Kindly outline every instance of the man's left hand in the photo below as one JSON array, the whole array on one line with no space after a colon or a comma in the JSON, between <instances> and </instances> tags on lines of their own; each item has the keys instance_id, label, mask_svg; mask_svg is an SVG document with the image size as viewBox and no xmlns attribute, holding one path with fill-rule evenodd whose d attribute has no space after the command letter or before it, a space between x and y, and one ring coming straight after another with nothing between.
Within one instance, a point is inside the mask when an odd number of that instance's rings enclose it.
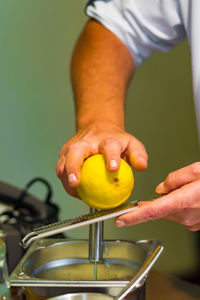
<instances>
[{"instance_id":1,"label":"man's left hand","mask_svg":"<svg viewBox=\"0 0 200 300\"><path fill-rule=\"evenodd\" d=\"M157 194L163 195L162 197L149 201L145 201L139 202L139 208L133 212L125 214L119 217L115 220L115 224L119 227L128 226L137 224L145 222L151 220L156 220L161 218L174 221L179 223L185 226L188 230L193 231L200 230L200 162L197 162L190 165L175 171L169 174L164 181L157 186L156 191Z\"/></svg>"}]
</instances>

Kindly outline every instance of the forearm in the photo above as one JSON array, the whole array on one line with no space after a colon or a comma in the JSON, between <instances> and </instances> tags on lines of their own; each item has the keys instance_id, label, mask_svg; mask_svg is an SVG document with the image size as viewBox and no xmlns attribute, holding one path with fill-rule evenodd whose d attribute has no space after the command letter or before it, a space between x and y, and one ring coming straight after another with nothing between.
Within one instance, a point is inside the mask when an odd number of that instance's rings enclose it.
<instances>
[{"instance_id":1,"label":"forearm","mask_svg":"<svg viewBox=\"0 0 200 300\"><path fill-rule=\"evenodd\" d=\"M134 66L133 59L127 47L112 33L96 21L90 20L86 25L75 46L72 59L71 70L71 76L76 108L76 119L77 133L69 140L62 147L56 169L58 177L60 178L65 189L70 195L78 197L75 187L79 185L81 176L81 170L83 163L88 157L99 153L103 154L107 169L112 172L119 170L121 158L125 160L137 170L143 170L147 168L147 164L148 156L143 144L133 136L124 130L124 107L127 88L134 71Z\"/></svg>"},{"instance_id":2,"label":"forearm","mask_svg":"<svg viewBox=\"0 0 200 300\"><path fill-rule=\"evenodd\" d=\"M81 128L95 122L110 122L124 129L124 105L127 88L134 71L134 65L132 57L126 46L112 33L97 22L91 19L86 25L74 49L71 67L71 76L76 108L76 123L77 129Z\"/></svg>"}]
</instances>

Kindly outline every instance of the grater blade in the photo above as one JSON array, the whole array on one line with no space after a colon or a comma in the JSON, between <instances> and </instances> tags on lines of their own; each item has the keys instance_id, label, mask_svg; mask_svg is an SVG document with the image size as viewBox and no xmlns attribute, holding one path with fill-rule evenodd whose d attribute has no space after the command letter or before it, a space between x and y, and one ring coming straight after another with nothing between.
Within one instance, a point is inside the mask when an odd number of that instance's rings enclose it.
<instances>
[{"instance_id":1,"label":"grater blade","mask_svg":"<svg viewBox=\"0 0 200 300\"><path fill-rule=\"evenodd\" d=\"M27 248L34 240L42 238L61 233L83 226L103 221L112 218L114 218L121 215L126 213L131 212L138 208L138 202L135 201L128 204L124 204L118 207L112 209L104 210L97 210L94 212L90 213L77 217L54 223L41 227L34 229L34 231L26 235L22 240L20 244L23 248Z\"/></svg>"}]
</instances>

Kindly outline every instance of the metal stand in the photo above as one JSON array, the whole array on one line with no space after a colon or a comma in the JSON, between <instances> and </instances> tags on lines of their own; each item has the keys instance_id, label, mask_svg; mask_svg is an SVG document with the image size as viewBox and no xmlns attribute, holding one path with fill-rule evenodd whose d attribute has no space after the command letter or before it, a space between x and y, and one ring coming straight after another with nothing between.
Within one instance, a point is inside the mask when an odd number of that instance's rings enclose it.
<instances>
[{"instance_id":1,"label":"metal stand","mask_svg":"<svg viewBox=\"0 0 200 300\"><path fill-rule=\"evenodd\" d=\"M104 222L102 221L100 222L99 222L92 224L89 225L89 261L92 263L94 263L94 280L97 280L97 265L98 263L102 263L103 259L103 228ZM90 213L94 212L95 210L96 209L90 208Z\"/></svg>"}]
</instances>

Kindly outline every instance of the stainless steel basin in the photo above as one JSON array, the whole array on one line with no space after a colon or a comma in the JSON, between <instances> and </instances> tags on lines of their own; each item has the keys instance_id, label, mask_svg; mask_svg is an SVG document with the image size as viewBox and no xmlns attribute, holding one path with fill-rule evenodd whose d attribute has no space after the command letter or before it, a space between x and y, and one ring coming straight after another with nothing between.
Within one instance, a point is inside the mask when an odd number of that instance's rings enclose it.
<instances>
[{"instance_id":1,"label":"stainless steel basin","mask_svg":"<svg viewBox=\"0 0 200 300\"><path fill-rule=\"evenodd\" d=\"M150 257L155 249L160 250L162 247L160 242L152 240L138 241L133 241L105 240L103 246L103 261L96 266L88 260L88 240L74 240L48 239L48 238L34 242L11 275L10 280L11 286L23 286L28 288L29 299L44 299L70 293L85 292L95 292L105 293L111 296L116 296L124 286L126 286L131 278L136 274ZM144 280L138 284L138 289L131 294L127 299L144 299ZM95 271L96 277L94 276Z\"/></svg>"},{"instance_id":2,"label":"stainless steel basin","mask_svg":"<svg viewBox=\"0 0 200 300\"><path fill-rule=\"evenodd\" d=\"M56 297L48 299L51 300L113 300L113 297L106 295L107 294L87 293L88 294L84 293L84 294L77 293L75 294L69 294Z\"/></svg>"}]
</instances>

